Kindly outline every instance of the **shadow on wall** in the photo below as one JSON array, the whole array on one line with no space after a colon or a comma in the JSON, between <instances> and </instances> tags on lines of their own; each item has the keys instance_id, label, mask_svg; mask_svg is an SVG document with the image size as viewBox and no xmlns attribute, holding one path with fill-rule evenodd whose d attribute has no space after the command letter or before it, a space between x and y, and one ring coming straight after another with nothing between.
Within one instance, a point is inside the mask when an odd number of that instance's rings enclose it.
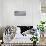
<instances>
[{"instance_id":1,"label":"shadow on wall","mask_svg":"<svg viewBox=\"0 0 46 46\"><path fill-rule=\"evenodd\" d=\"M4 27L0 27L0 40L3 40L3 33L5 28Z\"/></svg>"}]
</instances>

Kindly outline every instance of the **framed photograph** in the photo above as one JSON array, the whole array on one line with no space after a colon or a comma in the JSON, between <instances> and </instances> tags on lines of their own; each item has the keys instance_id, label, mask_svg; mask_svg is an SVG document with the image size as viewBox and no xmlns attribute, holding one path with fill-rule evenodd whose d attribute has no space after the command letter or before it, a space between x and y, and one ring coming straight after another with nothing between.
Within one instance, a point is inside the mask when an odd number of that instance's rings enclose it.
<instances>
[{"instance_id":1,"label":"framed photograph","mask_svg":"<svg viewBox=\"0 0 46 46\"><path fill-rule=\"evenodd\" d=\"M14 15L17 16L26 16L26 11L14 11Z\"/></svg>"}]
</instances>

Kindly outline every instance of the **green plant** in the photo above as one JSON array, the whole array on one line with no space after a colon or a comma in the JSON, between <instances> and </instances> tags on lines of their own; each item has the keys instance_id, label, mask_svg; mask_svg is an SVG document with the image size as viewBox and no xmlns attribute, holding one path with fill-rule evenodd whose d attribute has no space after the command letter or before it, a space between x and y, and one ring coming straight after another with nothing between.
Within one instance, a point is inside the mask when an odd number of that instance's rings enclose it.
<instances>
[{"instance_id":1,"label":"green plant","mask_svg":"<svg viewBox=\"0 0 46 46\"><path fill-rule=\"evenodd\" d=\"M37 27L38 31L40 28L40 31L44 32L44 26L45 22L41 21L40 22L39 26L38 24Z\"/></svg>"},{"instance_id":2,"label":"green plant","mask_svg":"<svg viewBox=\"0 0 46 46\"><path fill-rule=\"evenodd\" d=\"M32 42L33 40L33 45L35 46L38 40L37 36L33 36L31 40Z\"/></svg>"},{"instance_id":3,"label":"green plant","mask_svg":"<svg viewBox=\"0 0 46 46\"><path fill-rule=\"evenodd\" d=\"M32 41L36 41L37 43L38 39L37 36L33 36L31 40Z\"/></svg>"}]
</instances>

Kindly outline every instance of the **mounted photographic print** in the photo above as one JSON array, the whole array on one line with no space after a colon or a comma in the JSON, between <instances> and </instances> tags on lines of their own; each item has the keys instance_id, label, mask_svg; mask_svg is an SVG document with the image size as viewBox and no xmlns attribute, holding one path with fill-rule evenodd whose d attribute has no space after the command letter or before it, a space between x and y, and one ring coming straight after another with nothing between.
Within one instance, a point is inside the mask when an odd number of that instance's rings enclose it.
<instances>
[{"instance_id":1,"label":"mounted photographic print","mask_svg":"<svg viewBox=\"0 0 46 46\"><path fill-rule=\"evenodd\" d=\"M26 16L26 11L14 11L14 15L17 16Z\"/></svg>"}]
</instances>

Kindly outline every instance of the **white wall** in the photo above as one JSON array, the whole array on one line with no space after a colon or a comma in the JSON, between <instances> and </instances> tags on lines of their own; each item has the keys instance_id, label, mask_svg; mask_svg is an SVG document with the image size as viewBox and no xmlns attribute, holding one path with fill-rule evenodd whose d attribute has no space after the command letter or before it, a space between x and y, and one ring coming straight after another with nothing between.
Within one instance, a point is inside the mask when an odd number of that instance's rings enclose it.
<instances>
[{"instance_id":1,"label":"white wall","mask_svg":"<svg viewBox=\"0 0 46 46\"><path fill-rule=\"evenodd\" d=\"M3 0L3 24L1 24L5 26L6 25L15 25L13 24L18 25L32 25L36 26L40 19L40 1L38 0ZM14 16L14 11L17 11L15 10L20 11L26 11L26 16Z\"/></svg>"},{"instance_id":2,"label":"white wall","mask_svg":"<svg viewBox=\"0 0 46 46\"><path fill-rule=\"evenodd\" d=\"M2 3L3 5L2 0L0 0L0 25L1 27L3 18L2 13L3 13L2 10Z\"/></svg>"},{"instance_id":3,"label":"white wall","mask_svg":"<svg viewBox=\"0 0 46 46\"><path fill-rule=\"evenodd\" d=\"M33 0L33 4L32 2L33 6L32 5L33 14L32 12L33 18L33 25L34 27L37 26L37 23L38 25L41 19L41 14L40 16L41 12L40 14L41 7L41 3L40 0Z\"/></svg>"}]
</instances>

